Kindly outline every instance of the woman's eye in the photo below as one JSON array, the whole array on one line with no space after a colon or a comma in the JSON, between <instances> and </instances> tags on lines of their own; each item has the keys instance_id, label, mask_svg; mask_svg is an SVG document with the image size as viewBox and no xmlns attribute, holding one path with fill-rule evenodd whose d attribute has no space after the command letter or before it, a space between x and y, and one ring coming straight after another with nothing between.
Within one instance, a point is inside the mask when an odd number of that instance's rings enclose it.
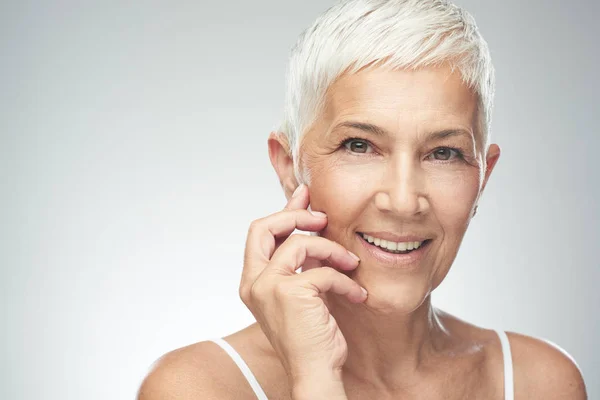
<instances>
[{"instance_id":1,"label":"woman's eye","mask_svg":"<svg viewBox=\"0 0 600 400\"><path fill-rule=\"evenodd\" d=\"M435 150L432 154L433 154L435 159L445 161L449 160L452 158L452 154L455 154L455 158L462 158L462 153L457 149L445 147L443 148L439 148Z\"/></svg>"},{"instance_id":2,"label":"woman's eye","mask_svg":"<svg viewBox=\"0 0 600 400\"><path fill-rule=\"evenodd\" d=\"M370 153L373 151L370 145L366 140L358 139L350 139L346 141L345 140L344 145L346 149L354 153Z\"/></svg>"}]
</instances>

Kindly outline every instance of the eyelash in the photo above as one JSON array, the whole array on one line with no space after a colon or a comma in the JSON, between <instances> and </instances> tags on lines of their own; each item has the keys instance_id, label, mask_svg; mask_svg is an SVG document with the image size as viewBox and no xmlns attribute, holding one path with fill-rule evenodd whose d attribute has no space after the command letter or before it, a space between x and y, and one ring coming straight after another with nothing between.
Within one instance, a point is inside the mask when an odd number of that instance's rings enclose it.
<instances>
[{"instance_id":1,"label":"eyelash","mask_svg":"<svg viewBox=\"0 0 600 400\"><path fill-rule=\"evenodd\" d=\"M353 152L346 148L346 145L351 142L356 141L365 142L368 146L375 147L368 140L356 137L345 139L339 143L338 147L344 147L347 153L356 156L361 156L360 153ZM443 149L447 149L453 151L456 155L456 159L461 161L465 159L463 152L459 148L444 146L433 149L434 150L429 154L433 154L437 151ZM451 163L456 161L454 160L436 160L437 162L442 163ZM362 153L367 156L372 153Z\"/></svg>"}]
</instances>

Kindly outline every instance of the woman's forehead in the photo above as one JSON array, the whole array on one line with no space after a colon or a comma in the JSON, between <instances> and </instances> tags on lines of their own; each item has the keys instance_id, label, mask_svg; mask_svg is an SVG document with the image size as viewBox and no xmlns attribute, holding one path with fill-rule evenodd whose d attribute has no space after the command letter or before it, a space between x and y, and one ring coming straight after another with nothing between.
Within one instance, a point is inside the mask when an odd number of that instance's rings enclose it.
<instances>
[{"instance_id":1,"label":"woman's forehead","mask_svg":"<svg viewBox=\"0 0 600 400\"><path fill-rule=\"evenodd\" d=\"M383 124L392 130L396 127L406 129L413 125L431 125L436 127L446 124L457 124L465 128L475 130L477 121L478 103L476 93L464 84L459 73L447 67L434 67L415 71L403 70L387 70L381 69L365 70L355 74L342 76L331 85L326 94L324 107L320 122L332 126L346 119L360 119L364 122Z\"/></svg>"}]
</instances>

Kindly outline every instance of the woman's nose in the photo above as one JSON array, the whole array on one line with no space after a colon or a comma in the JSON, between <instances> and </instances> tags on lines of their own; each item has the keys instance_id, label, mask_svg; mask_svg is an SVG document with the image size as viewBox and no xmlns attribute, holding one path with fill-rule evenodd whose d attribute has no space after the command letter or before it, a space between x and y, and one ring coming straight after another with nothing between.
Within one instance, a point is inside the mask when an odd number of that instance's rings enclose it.
<instances>
[{"instance_id":1,"label":"woman's nose","mask_svg":"<svg viewBox=\"0 0 600 400\"><path fill-rule=\"evenodd\" d=\"M415 163L405 159L390 166L381 183L381 188L378 192L375 199L377 207L382 211L393 213L406 218L424 213L428 207L425 191L425 187L424 174Z\"/></svg>"}]
</instances>

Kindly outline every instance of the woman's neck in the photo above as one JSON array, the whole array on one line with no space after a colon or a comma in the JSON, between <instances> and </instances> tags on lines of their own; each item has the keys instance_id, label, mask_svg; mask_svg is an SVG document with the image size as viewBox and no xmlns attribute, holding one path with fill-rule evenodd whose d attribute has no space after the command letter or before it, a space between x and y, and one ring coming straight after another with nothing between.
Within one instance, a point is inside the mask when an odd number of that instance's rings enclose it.
<instances>
[{"instance_id":1,"label":"woman's neck","mask_svg":"<svg viewBox=\"0 0 600 400\"><path fill-rule=\"evenodd\" d=\"M420 368L429 364L449 342L449 336L432 304L429 295L417 310L405 314L382 312L371 309L363 304L351 304L342 298L330 298L326 300L328 308L338 324L348 345L348 357L344 367L344 374L383 389L396 387L400 384L398 377L406 378L417 375Z\"/></svg>"}]
</instances>

